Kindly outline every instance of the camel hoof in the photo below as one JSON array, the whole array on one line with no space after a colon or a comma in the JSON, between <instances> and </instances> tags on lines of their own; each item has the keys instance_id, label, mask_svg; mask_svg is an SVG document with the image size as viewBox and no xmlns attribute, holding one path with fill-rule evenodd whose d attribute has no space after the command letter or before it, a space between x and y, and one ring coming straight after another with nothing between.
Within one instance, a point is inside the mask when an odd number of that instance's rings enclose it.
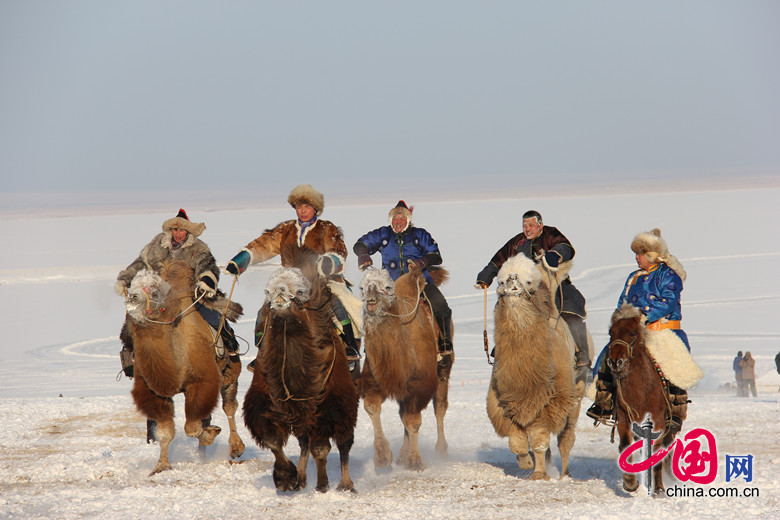
<instances>
[{"instance_id":1,"label":"camel hoof","mask_svg":"<svg viewBox=\"0 0 780 520\"><path fill-rule=\"evenodd\" d=\"M438 443L437 442L435 454L436 452L436 457L440 459L447 459L448 457L448 445L446 441L444 442Z\"/></svg>"},{"instance_id":2,"label":"camel hoof","mask_svg":"<svg viewBox=\"0 0 780 520\"><path fill-rule=\"evenodd\" d=\"M340 483L337 488L337 491L343 492L346 491L357 494L357 492L355 488L354 489L354 485L351 481L347 483Z\"/></svg>"},{"instance_id":3,"label":"camel hoof","mask_svg":"<svg viewBox=\"0 0 780 520\"><path fill-rule=\"evenodd\" d=\"M202 433L198 438L201 446L208 446L212 444L217 436L221 432L221 428L217 426L209 426L206 428L204 428Z\"/></svg>"},{"instance_id":4,"label":"camel hoof","mask_svg":"<svg viewBox=\"0 0 780 520\"><path fill-rule=\"evenodd\" d=\"M316 486L315 490L321 493L325 493L329 491L330 487L328 483L326 483Z\"/></svg>"},{"instance_id":5,"label":"camel hoof","mask_svg":"<svg viewBox=\"0 0 780 520\"><path fill-rule=\"evenodd\" d=\"M530 480L534 481L539 480L549 481L550 479L549 475L545 472L540 472L538 473L536 472L531 475Z\"/></svg>"},{"instance_id":6,"label":"camel hoof","mask_svg":"<svg viewBox=\"0 0 780 520\"><path fill-rule=\"evenodd\" d=\"M169 463L158 463L154 469L149 475L150 477L164 471L171 470L172 468L171 464Z\"/></svg>"},{"instance_id":7,"label":"camel hoof","mask_svg":"<svg viewBox=\"0 0 780 520\"><path fill-rule=\"evenodd\" d=\"M527 455L517 455L517 461L519 468L525 470L529 470L534 468L534 461L530 455L526 454Z\"/></svg>"},{"instance_id":8,"label":"camel hoof","mask_svg":"<svg viewBox=\"0 0 780 520\"><path fill-rule=\"evenodd\" d=\"M240 458L243 454L245 450L245 445L239 438L238 442L231 443L230 457L234 459Z\"/></svg>"},{"instance_id":9,"label":"camel hoof","mask_svg":"<svg viewBox=\"0 0 780 520\"><path fill-rule=\"evenodd\" d=\"M417 459L415 460L408 460L405 466L407 470L421 472L427 469L427 466L423 463L421 459Z\"/></svg>"},{"instance_id":10,"label":"camel hoof","mask_svg":"<svg viewBox=\"0 0 780 520\"><path fill-rule=\"evenodd\" d=\"M291 491L296 491L302 489L298 480L297 470L294 464L291 463L287 464L275 464L272 474L274 484L277 490L284 492ZM303 487L306 485L304 480Z\"/></svg>"}]
</instances>

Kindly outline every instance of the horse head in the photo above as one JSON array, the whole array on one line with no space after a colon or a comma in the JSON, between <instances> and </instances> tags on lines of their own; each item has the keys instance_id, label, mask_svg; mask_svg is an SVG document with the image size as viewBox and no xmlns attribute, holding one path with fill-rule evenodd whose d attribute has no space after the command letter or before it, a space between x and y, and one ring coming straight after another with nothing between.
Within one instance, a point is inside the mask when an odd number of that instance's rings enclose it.
<instances>
[{"instance_id":1,"label":"horse head","mask_svg":"<svg viewBox=\"0 0 780 520\"><path fill-rule=\"evenodd\" d=\"M642 351L645 343L643 321L647 320L636 307L627 304L622 306L613 313L609 332L610 338L609 349L607 357L607 364L616 378L621 378L628 374L631 360Z\"/></svg>"},{"instance_id":2,"label":"horse head","mask_svg":"<svg viewBox=\"0 0 780 520\"><path fill-rule=\"evenodd\" d=\"M368 269L363 278L360 285L363 303L363 308L364 314L367 318L383 316L386 310L392 305L395 300L394 287L394 282L390 276L388 271L384 269Z\"/></svg>"},{"instance_id":3,"label":"horse head","mask_svg":"<svg viewBox=\"0 0 780 520\"><path fill-rule=\"evenodd\" d=\"M171 286L154 271L145 269L138 272L133 279L127 293L125 304L127 312L131 319L140 322L148 318L155 312L161 312L165 310L164 304L171 290Z\"/></svg>"},{"instance_id":4,"label":"horse head","mask_svg":"<svg viewBox=\"0 0 780 520\"><path fill-rule=\"evenodd\" d=\"M542 281L542 276L534 261L522 254L518 254L506 261L499 271L497 277L498 282L497 291L499 298L505 296L532 296L538 289Z\"/></svg>"},{"instance_id":5,"label":"horse head","mask_svg":"<svg viewBox=\"0 0 780 520\"><path fill-rule=\"evenodd\" d=\"M295 267L282 268L274 272L269 279L265 288L266 299L269 303L272 310L278 312L288 310L294 304L301 306L307 302L311 297L312 285L299 268Z\"/></svg>"}]
</instances>

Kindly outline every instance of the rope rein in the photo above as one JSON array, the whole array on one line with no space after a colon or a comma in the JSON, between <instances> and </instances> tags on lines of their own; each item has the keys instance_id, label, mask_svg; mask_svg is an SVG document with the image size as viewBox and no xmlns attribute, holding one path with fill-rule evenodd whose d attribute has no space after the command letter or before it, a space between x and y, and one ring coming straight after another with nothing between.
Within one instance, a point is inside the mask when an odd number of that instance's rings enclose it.
<instances>
[{"instance_id":1,"label":"rope rein","mask_svg":"<svg viewBox=\"0 0 780 520\"><path fill-rule=\"evenodd\" d=\"M282 383L286 396L281 402L292 401L296 401L300 402L314 399L318 396L315 395L307 397L295 398L290 392L285 380L284 375L286 365L287 353L287 335L286 331L287 327L287 322L285 319L283 335L284 339L284 353L282 362L281 377ZM323 380L322 385L318 392L319 393L325 389L332 373L336 358L336 347L334 344L332 359L328 371Z\"/></svg>"}]
</instances>

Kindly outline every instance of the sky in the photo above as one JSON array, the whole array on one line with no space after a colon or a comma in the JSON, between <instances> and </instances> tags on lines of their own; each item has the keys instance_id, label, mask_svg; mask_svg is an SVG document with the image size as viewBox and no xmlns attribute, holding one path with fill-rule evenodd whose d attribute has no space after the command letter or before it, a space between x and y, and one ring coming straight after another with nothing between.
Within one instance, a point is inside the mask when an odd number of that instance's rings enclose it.
<instances>
[{"instance_id":1,"label":"sky","mask_svg":"<svg viewBox=\"0 0 780 520\"><path fill-rule=\"evenodd\" d=\"M332 197L412 187L429 193L451 189L481 192L578 185L641 183L672 186L682 178L697 182L731 182L736 175L776 182L780 177L780 67L780 4L774 1L543 2L463 1L396 2L134 1L130 2L2 0L0 8L0 210L26 194L34 197L139 192L224 192L238 197L281 198L296 184L310 182Z\"/></svg>"}]
</instances>

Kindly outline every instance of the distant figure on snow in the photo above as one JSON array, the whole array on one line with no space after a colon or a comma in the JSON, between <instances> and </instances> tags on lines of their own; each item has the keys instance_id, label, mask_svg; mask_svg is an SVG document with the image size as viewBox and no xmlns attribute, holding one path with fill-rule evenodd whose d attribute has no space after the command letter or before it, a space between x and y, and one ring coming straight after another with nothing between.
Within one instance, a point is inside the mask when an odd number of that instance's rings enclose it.
<instances>
[{"instance_id":1,"label":"distant figure on snow","mask_svg":"<svg viewBox=\"0 0 780 520\"><path fill-rule=\"evenodd\" d=\"M740 397L744 396L744 385L742 377L742 371L741 362L743 358L743 355L742 351L739 351L733 361L733 369L735 373L735 377L737 388L737 396Z\"/></svg>"},{"instance_id":2,"label":"distant figure on snow","mask_svg":"<svg viewBox=\"0 0 780 520\"><path fill-rule=\"evenodd\" d=\"M742 367L742 379L744 386L744 397L748 397L751 391L754 397L757 397L755 382L755 361L752 357L751 353L747 351L739 365Z\"/></svg>"}]
</instances>

